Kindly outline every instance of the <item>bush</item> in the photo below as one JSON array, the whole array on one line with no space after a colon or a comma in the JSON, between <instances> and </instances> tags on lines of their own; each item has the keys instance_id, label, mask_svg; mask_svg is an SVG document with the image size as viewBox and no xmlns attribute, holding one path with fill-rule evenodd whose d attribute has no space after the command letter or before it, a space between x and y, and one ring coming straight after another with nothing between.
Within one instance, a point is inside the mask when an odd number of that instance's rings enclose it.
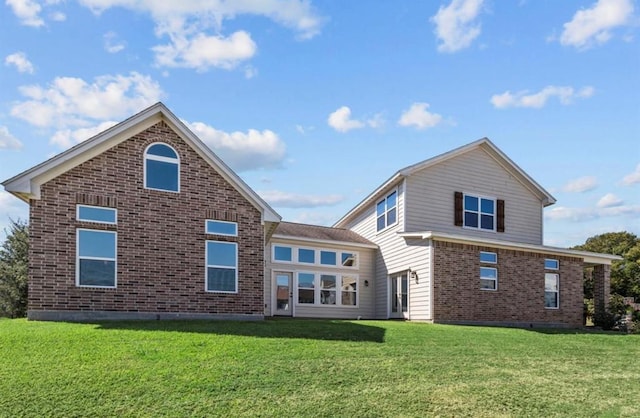
<instances>
[{"instance_id":1,"label":"bush","mask_svg":"<svg viewBox=\"0 0 640 418\"><path fill-rule=\"evenodd\" d=\"M617 321L616 320L616 316L610 312L600 312L595 314L593 318L594 325L600 327L604 330L609 330L613 329L616 325Z\"/></svg>"}]
</instances>

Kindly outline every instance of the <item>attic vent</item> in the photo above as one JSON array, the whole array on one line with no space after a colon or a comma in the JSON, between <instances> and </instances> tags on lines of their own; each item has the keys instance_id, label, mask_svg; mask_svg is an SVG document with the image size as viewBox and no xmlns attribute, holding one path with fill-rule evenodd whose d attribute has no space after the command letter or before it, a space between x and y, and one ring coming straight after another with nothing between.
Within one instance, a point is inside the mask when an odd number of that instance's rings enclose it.
<instances>
[{"instance_id":1,"label":"attic vent","mask_svg":"<svg viewBox=\"0 0 640 418\"><path fill-rule=\"evenodd\" d=\"M223 210L213 209L206 209L205 219L220 220L233 222L237 222L238 218L237 213Z\"/></svg>"},{"instance_id":2,"label":"attic vent","mask_svg":"<svg viewBox=\"0 0 640 418\"><path fill-rule=\"evenodd\" d=\"M109 207L117 207L117 198L113 196L103 196L95 195L84 193L76 193L76 203L94 206Z\"/></svg>"}]
</instances>

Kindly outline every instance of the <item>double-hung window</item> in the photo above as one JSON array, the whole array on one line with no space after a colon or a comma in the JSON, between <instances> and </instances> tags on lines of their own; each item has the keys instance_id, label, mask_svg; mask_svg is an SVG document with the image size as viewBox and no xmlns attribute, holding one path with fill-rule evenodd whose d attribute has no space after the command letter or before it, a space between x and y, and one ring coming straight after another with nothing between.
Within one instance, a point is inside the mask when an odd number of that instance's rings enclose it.
<instances>
[{"instance_id":1,"label":"double-hung window","mask_svg":"<svg viewBox=\"0 0 640 418\"><path fill-rule=\"evenodd\" d=\"M315 275L312 273L298 273L298 304L315 304Z\"/></svg>"},{"instance_id":2,"label":"double-hung window","mask_svg":"<svg viewBox=\"0 0 640 418\"><path fill-rule=\"evenodd\" d=\"M344 306L357 306L357 278L350 276L341 276L341 304Z\"/></svg>"},{"instance_id":3,"label":"double-hung window","mask_svg":"<svg viewBox=\"0 0 640 418\"><path fill-rule=\"evenodd\" d=\"M180 162L178 154L173 148L166 144L162 143L155 143L148 146L144 153L144 188L173 192L179 192L180 184Z\"/></svg>"},{"instance_id":4,"label":"double-hung window","mask_svg":"<svg viewBox=\"0 0 640 418\"><path fill-rule=\"evenodd\" d=\"M324 305L336 305L337 290L336 292L337 277L335 275L322 274L320 277L320 303Z\"/></svg>"},{"instance_id":5,"label":"double-hung window","mask_svg":"<svg viewBox=\"0 0 640 418\"><path fill-rule=\"evenodd\" d=\"M496 267L491 267L486 265L497 265L497 253L491 252L487 252L481 251L479 257L481 265L480 268L480 290L497 290L498 280L498 271Z\"/></svg>"},{"instance_id":6,"label":"double-hung window","mask_svg":"<svg viewBox=\"0 0 640 418\"><path fill-rule=\"evenodd\" d=\"M117 233L114 231L109 231L85 229L77 229L76 244L77 253L76 266L76 282L77 286L93 287L116 288L116 283L117 260L116 257Z\"/></svg>"},{"instance_id":7,"label":"double-hung window","mask_svg":"<svg viewBox=\"0 0 640 418\"><path fill-rule=\"evenodd\" d=\"M390 226L395 224L397 221L397 191L393 191L393 192L389 194L383 199L378 202L376 206L377 231L380 231Z\"/></svg>"},{"instance_id":8,"label":"double-hung window","mask_svg":"<svg viewBox=\"0 0 640 418\"><path fill-rule=\"evenodd\" d=\"M464 195L464 226L470 228L475 228L483 230L494 231L495 227L496 201L493 199L486 198L469 195Z\"/></svg>"},{"instance_id":9,"label":"double-hung window","mask_svg":"<svg viewBox=\"0 0 640 418\"><path fill-rule=\"evenodd\" d=\"M211 241L206 241L206 292L237 293L238 289L237 243L233 242Z\"/></svg>"}]
</instances>

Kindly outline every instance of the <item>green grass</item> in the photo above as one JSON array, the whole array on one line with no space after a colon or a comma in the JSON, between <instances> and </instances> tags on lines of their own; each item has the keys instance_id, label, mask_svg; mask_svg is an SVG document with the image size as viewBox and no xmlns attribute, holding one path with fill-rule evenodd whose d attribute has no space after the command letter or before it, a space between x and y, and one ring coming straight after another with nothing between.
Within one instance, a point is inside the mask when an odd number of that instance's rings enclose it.
<instances>
[{"instance_id":1,"label":"green grass","mask_svg":"<svg viewBox=\"0 0 640 418\"><path fill-rule=\"evenodd\" d=\"M420 416L640 416L640 336L612 334L451 326L385 321L272 320L261 322L121 322L93 324L76 324L0 319L0 416L152 416L342 416L347 417Z\"/></svg>"}]
</instances>

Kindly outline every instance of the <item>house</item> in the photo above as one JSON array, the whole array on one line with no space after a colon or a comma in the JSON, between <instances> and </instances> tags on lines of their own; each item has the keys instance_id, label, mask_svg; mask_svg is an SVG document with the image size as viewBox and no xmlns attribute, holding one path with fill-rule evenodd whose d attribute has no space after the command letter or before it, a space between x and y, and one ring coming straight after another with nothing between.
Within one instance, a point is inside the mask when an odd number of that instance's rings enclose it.
<instances>
[{"instance_id":1,"label":"house","mask_svg":"<svg viewBox=\"0 0 640 418\"><path fill-rule=\"evenodd\" d=\"M160 102L76 146L4 182L5 189L30 205L29 319L41 320L159 319L182 318L259 319L274 316L329 318L398 318L448 323L572 326L582 325L584 266L594 266L597 310L605 309L609 288L609 267L615 256L543 246L543 209L556 200L486 138L398 171L330 228L286 222Z\"/></svg>"}]
</instances>

